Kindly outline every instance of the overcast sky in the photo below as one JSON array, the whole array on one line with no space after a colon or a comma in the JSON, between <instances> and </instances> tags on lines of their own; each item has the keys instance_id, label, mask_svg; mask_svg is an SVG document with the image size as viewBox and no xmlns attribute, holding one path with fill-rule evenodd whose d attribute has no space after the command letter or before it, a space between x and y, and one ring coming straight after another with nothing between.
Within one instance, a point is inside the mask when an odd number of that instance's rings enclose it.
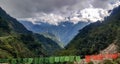
<instances>
[{"instance_id":1,"label":"overcast sky","mask_svg":"<svg viewBox=\"0 0 120 64\"><path fill-rule=\"evenodd\" d=\"M109 8L109 4L111 3L115 3L114 2L119 0L0 0L0 6L4 9L12 16L16 18L24 18L35 17L37 13L38 14L39 14L43 12L46 13L56 13L63 14L67 12L76 10L81 9L82 9L86 8L90 6L90 4L94 6L93 7L106 9Z\"/></svg>"}]
</instances>

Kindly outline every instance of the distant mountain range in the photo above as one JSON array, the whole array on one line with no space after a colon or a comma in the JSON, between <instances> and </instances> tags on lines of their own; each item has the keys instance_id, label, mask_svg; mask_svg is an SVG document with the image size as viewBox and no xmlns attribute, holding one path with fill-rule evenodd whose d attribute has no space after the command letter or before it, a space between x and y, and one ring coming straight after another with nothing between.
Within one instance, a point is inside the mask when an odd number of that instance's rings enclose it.
<instances>
[{"instance_id":1,"label":"distant mountain range","mask_svg":"<svg viewBox=\"0 0 120 64\"><path fill-rule=\"evenodd\" d=\"M72 39L78 32L78 30L82 29L84 27L90 23L91 22L80 22L76 24L72 24L74 23L67 21L69 22L65 21L67 22L63 22L58 25L53 25L46 23L39 22L41 23L39 24L33 24L32 22L28 21L19 21L25 26L26 26L27 29L34 32L35 33L44 34L42 33L46 34L44 33L52 34L56 37L58 41L59 41L65 45L69 43L71 41L69 40L73 40Z\"/></svg>"},{"instance_id":2,"label":"distant mountain range","mask_svg":"<svg viewBox=\"0 0 120 64\"><path fill-rule=\"evenodd\" d=\"M100 8L95 8L94 6L90 5L90 7L80 10L78 9L73 11L69 11L69 13L66 12L64 15L62 15L58 13L59 14L55 13L46 13L42 12L44 13L41 12L41 14L37 14L37 16L36 17L26 18L18 18L19 22L23 24L27 29L34 32L35 33L40 33L38 34L45 33L43 34L48 33L55 35L56 39L63 44L64 44L64 46L68 44L75 36L76 35L77 35L79 30L91 23L99 21L103 21L105 17L109 16L111 13L111 12L113 9L114 8L118 6L119 6L120 3L118 2L115 3L111 3L110 6L111 7L106 9Z\"/></svg>"},{"instance_id":3,"label":"distant mountain range","mask_svg":"<svg viewBox=\"0 0 120 64\"><path fill-rule=\"evenodd\" d=\"M78 32L81 29L87 25L98 20L103 20L104 17L108 15L107 11L106 11L102 9L96 8L91 8L93 7L86 9L85 9L81 11L76 11L71 13L69 17L62 17L58 15L51 14L49 15L45 15L42 17L35 19L36 18L23 19L18 21L23 24L27 29L34 32L35 33L50 33L56 36L58 41L59 41L64 44L64 46L68 44L74 37ZM95 16L91 13L94 12L96 12L94 13L99 15L97 16ZM102 14L103 13L105 14Z\"/></svg>"},{"instance_id":4,"label":"distant mountain range","mask_svg":"<svg viewBox=\"0 0 120 64\"><path fill-rule=\"evenodd\" d=\"M109 16L111 12L108 10L103 9L99 8L95 8L91 6L91 7L83 9L84 10L79 10L71 12L67 17L59 15L51 14L43 14L39 17L31 18L19 19L19 22L23 24L27 29L34 32L35 33L50 33L54 35L56 35L54 36L58 39L57 40L64 44L64 46L68 44L75 36L76 35L77 35L79 30L91 23L98 21L100 21L104 20L104 17Z\"/></svg>"}]
</instances>

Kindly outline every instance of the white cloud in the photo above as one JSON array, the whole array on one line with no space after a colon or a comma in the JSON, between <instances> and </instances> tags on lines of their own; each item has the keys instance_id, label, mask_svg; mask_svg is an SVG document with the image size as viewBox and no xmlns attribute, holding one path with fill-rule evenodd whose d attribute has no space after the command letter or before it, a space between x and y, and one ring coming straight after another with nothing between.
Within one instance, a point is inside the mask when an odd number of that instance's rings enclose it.
<instances>
[{"instance_id":1,"label":"white cloud","mask_svg":"<svg viewBox=\"0 0 120 64\"><path fill-rule=\"evenodd\" d=\"M95 0L91 0L87 1L89 0L80 1L82 2L82 6L83 8L86 2L88 4L87 7L86 7L82 9L77 7L78 6L78 4L72 6L74 7L71 7L75 9L72 10L67 8L70 8L67 6L65 6L61 9L64 11L59 10L61 11L55 10L55 11L51 13L47 13L41 12L43 13L38 13L34 16L37 16L32 18L33 19L28 18L28 21L31 21L35 24L39 23L37 22L41 22L48 23L54 25L59 25L60 21L61 22L69 21L75 24L79 22L95 22L99 20L104 20L104 17L108 16L111 14L107 12L109 11L107 10L111 10L116 7L120 5L120 1L119 0L113 1L112 0L112 4L110 0L107 0L103 2L105 2L104 5L107 4L107 9L106 7L100 8L100 5L95 4L96 2L100 2L97 4L101 4L103 1L101 0L102 1ZM76 7L78 8L76 10L75 7ZM97 7L99 8L96 8Z\"/></svg>"},{"instance_id":2,"label":"white cloud","mask_svg":"<svg viewBox=\"0 0 120 64\"><path fill-rule=\"evenodd\" d=\"M93 6L93 7L98 8L100 8L105 9L109 7L109 3L112 3L110 2L115 3L116 1L120 1L118 0L0 0L0 6L4 9L12 16L16 18L25 18L36 17L36 14L41 14L41 11L43 14L43 12L47 14L53 13L57 13L65 15L66 14L71 13L71 11L81 10L85 8L88 8L91 3Z\"/></svg>"},{"instance_id":3,"label":"white cloud","mask_svg":"<svg viewBox=\"0 0 120 64\"><path fill-rule=\"evenodd\" d=\"M120 2L116 2L118 3L115 3L111 5L110 6L108 9L99 8L95 8L95 7L91 5L90 4L88 8L85 8L81 10L72 11L70 12L69 10L69 13L64 15L62 14L48 13L50 14L42 13L39 15L40 14L36 14L37 17L31 18L27 18L24 20L32 21L33 24L38 24L39 22L48 23L52 25L59 25L60 22L63 22L68 21L73 23L76 24L79 22L95 22L99 20L101 21L105 19L103 18L110 15L110 13L108 13L108 10L111 10L119 5L120 5Z\"/></svg>"},{"instance_id":4,"label":"white cloud","mask_svg":"<svg viewBox=\"0 0 120 64\"><path fill-rule=\"evenodd\" d=\"M10 15L18 19L22 20L26 20L30 21L35 24L38 24L40 22L48 23L53 25L57 25L61 22L69 21L74 23L75 24L81 21L84 21L89 22L87 21L96 22L98 20L103 20L103 18L109 15L108 12L108 10L110 10L114 8L115 7L119 6L120 4L119 0L0 0L0 6L6 10Z\"/></svg>"},{"instance_id":5,"label":"white cloud","mask_svg":"<svg viewBox=\"0 0 120 64\"><path fill-rule=\"evenodd\" d=\"M109 15L108 11L100 8L87 8L81 11L82 17L80 17L88 20L92 22L95 22L99 20L103 20L104 18L105 17Z\"/></svg>"},{"instance_id":6,"label":"white cloud","mask_svg":"<svg viewBox=\"0 0 120 64\"><path fill-rule=\"evenodd\" d=\"M56 14L52 14L51 12L51 14L47 14L43 13L42 16L40 16L33 18L28 18L24 19L32 22L35 24L37 24L39 22L48 23L54 25L59 25L60 22L64 22L67 21L71 22L75 24L79 22L86 22L90 21L91 22L95 22L99 20L103 20L104 18L105 17L109 15L107 10L106 10L99 8L86 8L82 10L78 12L79 11L72 12L70 16L66 16L68 15L64 16Z\"/></svg>"}]
</instances>

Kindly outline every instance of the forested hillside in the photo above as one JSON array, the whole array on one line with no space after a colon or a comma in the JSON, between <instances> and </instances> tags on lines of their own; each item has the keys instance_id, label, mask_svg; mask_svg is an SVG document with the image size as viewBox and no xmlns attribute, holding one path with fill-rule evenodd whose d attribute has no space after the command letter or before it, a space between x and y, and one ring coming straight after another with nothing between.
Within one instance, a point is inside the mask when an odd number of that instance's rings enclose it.
<instances>
[{"instance_id":1,"label":"forested hillside","mask_svg":"<svg viewBox=\"0 0 120 64\"><path fill-rule=\"evenodd\" d=\"M66 49L61 51L60 55L81 55L85 56L83 55L97 54L102 50L109 46L112 43L116 43L114 44L118 45L119 49L118 47L118 51L120 51L120 6L116 8L112 11L112 12L110 16L104 19L106 20L103 21L99 21L91 24L87 26L81 30L80 30L78 35L76 35L76 36L66 47Z\"/></svg>"},{"instance_id":2,"label":"forested hillside","mask_svg":"<svg viewBox=\"0 0 120 64\"><path fill-rule=\"evenodd\" d=\"M32 33L32 32L27 30L24 26L15 19L10 16L1 8L0 9L0 57L3 58L21 57L34 57L51 55L54 51L60 49L60 46L55 42L50 39L38 34ZM50 53L49 53L50 51L52 52ZM46 45L47 43L47 47ZM50 50L52 49L52 51Z\"/></svg>"}]
</instances>

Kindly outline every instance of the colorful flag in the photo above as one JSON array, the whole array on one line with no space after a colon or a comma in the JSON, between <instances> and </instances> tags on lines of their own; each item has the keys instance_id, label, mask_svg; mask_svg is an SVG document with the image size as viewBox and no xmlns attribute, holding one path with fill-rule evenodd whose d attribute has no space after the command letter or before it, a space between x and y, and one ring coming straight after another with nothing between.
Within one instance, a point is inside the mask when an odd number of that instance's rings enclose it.
<instances>
[{"instance_id":1,"label":"colorful flag","mask_svg":"<svg viewBox=\"0 0 120 64\"><path fill-rule=\"evenodd\" d=\"M44 58L45 62L45 63L49 63L49 58L47 57Z\"/></svg>"},{"instance_id":2,"label":"colorful flag","mask_svg":"<svg viewBox=\"0 0 120 64\"><path fill-rule=\"evenodd\" d=\"M39 58L34 58L33 60L33 64L38 64L39 62Z\"/></svg>"},{"instance_id":3,"label":"colorful flag","mask_svg":"<svg viewBox=\"0 0 120 64\"><path fill-rule=\"evenodd\" d=\"M77 62L80 62L81 60L80 56L76 56L75 59Z\"/></svg>"},{"instance_id":4,"label":"colorful flag","mask_svg":"<svg viewBox=\"0 0 120 64\"><path fill-rule=\"evenodd\" d=\"M74 62L75 60L75 56L69 56L69 58L70 62Z\"/></svg>"},{"instance_id":5,"label":"colorful flag","mask_svg":"<svg viewBox=\"0 0 120 64\"><path fill-rule=\"evenodd\" d=\"M97 54L97 60L101 60L99 61L103 60L103 55L99 54L98 56Z\"/></svg>"},{"instance_id":6,"label":"colorful flag","mask_svg":"<svg viewBox=\"0 0 120 64\"><path fill-rule=\"evenodd\" d=\"M55 62L59 62L59 57L55 57Z\"/></svg>"},{"instance_id":7,"label":"colorful flag","mask_svg":"<svg viewBox=\"0 0 120 64\"><path fill-rule=\"evenodd\" d=\"M23 58L23 63L27 63L28 61L28 59L27 58Z\"/></svg>"},{"instance_id":8,"label":"colorful flag","mask_svg":"<svg viewBox=\"0 0 120 64\"><path fill-rule=\"evenodd\" d=\"M54 57L49 57L49 63L54 63L54 59L55 61Z\"/></svg>"},{"instance_id":9,"label":"colorful flag","mask_svg":"<svg viewBox=\"0 0 120 64\"><path fill-rule=\"evenodd\" d=\"M28 63L31 64L33 62L33 58L28 58Z\"/></svg>"},{"instance_id":10,"label":"colorful flag","mask_svg":"<svg viewBox=\"0 0 120 64\"><path fill-rule=\"evenodd\" d=\"M85 59L88 64L91 60L91 57L88 55L87 56L86 54Z\"/></svg>"},{"instance_id":11,"label":"colorful flag","mask_svg":"<svg viewBox=\"0 0 120 64\"><path fill-rule=\"evenodd\" d=\"M65 62L65 56L61 56L60 58L60 62Z\"/></svg>"},{"instance_id":12,"label":"colorful flag","mask_svg":"<svg viewBox=\"0 0 120 64\"><path fill-rule=\"evenodd\" d=\"M112 54L112 59L117 59L118 58L118 54Z\"/></svg>"},{"instance_id":13,"label":"colorful flag","mask_svg":"<svg viewBox=\"0 0 120 64\"><path fill-rule=\"evenodd\" d=\"M39 58L39 64L43 64L44 62L44 58Z\"/></svg>"},{"instance_id":14,"label":"colorful flag","mask_svg":"<svg viewBox=\"0 0 120 64\"><path fill-rule=\"evenodd\" d=\"M70 59L69 58L69 56L65 56L65 60L67 63Z\"/></svg>"}]
</instances>

